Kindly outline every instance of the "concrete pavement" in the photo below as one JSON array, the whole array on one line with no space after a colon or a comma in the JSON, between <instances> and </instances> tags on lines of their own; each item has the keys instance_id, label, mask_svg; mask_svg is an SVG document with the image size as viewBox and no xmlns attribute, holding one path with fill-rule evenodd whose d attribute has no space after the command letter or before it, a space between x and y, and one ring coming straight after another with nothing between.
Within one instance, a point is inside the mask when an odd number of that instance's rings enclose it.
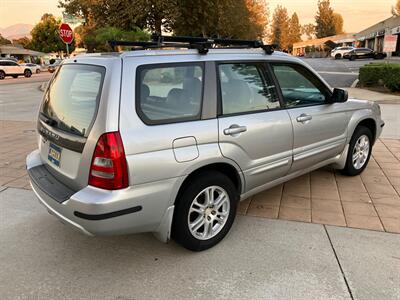
<instances>
[{"instance_id":1,"label":"concrete pavement","mask_svg":"<svg viewBox=\"0 0 400 300\"><path fill-rule=\"evenodd\" d=\"M337 228L329 226L247 217L238 217L229 235L217 247L201 253L189 252L174 243L162 244L149 234L114 237L87 237L66 227L48 214L35 198L31 191L9 188L0 193L0 260L2 265L0 275L0 292L2 299L197 299L352 299L396 299L400 291L400 262L398 258L400 243L400 235L359 230Z\"/></svg>"}]
</instances>

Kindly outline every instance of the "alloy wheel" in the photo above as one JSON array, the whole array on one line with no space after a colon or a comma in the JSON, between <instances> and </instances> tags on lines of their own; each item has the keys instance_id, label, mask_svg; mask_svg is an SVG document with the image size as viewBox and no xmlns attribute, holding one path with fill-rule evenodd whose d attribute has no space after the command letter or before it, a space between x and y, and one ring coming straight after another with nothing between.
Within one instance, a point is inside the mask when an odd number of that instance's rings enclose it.
<instances>
[{"instance_id":1,"label":"alloy wheel","mask_svg":"<svg viewBox=\"0 0 400 300\"><path fill-rule=\"evenodd\" d=\"M190 232L196 239L203 240L207 240L216 236L224 227L228 219L230 211L230 200L227 192L222 188L218 186L211 186L202 190L194 199L190 207L188 215L188 224Z\"/></svg>"},{"instance_id":2,"label":"alloy wheel","mask_svg":"<svg viewBox=\"0 0 400 300\"><path fill-rule=\"evenodd\" d=\"M356 142L354 147L353 149L352 160L354 168L358 170L362 168L366 162L368 158L370 149L370 145L369 138L365 135L361 135Z\"/></svg>"}]
</instances>

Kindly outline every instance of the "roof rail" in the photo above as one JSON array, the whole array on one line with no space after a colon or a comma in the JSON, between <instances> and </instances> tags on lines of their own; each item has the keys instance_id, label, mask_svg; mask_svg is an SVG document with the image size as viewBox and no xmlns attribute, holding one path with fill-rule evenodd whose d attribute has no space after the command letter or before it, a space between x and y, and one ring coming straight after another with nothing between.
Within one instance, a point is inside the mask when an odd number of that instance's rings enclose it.
<instances>
[{"instance_id":1,"label":"roof rail","mask_svg":"<svg viewBox=\"0 0 400 300\"><path fill-rule=\"evenodd\" d=\"M213 38L194 37L182 36L164 36L153 34L151 37L152 40L147 42L133 41L117 41L113 40L108 42L113 49L117 46L124 46L133 47L133 50L137 50L161 48L180 48L197 49L200 54L207 54L209 49L216 48L232 49L243 48L260 48L264 50L266 54L272 54L277 45L265 45L261 40L248 40Z\"/></svg>"}]
</instances>

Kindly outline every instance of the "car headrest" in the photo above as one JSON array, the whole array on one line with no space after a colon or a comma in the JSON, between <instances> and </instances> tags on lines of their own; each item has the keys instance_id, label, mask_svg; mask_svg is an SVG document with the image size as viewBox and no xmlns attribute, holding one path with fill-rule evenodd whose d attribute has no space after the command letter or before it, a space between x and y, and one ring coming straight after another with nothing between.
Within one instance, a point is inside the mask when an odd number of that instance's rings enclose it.
<instances>
[{"instance_id":1,"label":"car headrest","mask_svg":"<svg viewBox=\"0 0 400 300\"><path fill-rule=\"evenodd\" d=\"M146 84L142 84L141 87L140 93L140 97L142 102L146 101L147 99L150 95L150 91L149 87Z\"/></svg>"}]
</instances>

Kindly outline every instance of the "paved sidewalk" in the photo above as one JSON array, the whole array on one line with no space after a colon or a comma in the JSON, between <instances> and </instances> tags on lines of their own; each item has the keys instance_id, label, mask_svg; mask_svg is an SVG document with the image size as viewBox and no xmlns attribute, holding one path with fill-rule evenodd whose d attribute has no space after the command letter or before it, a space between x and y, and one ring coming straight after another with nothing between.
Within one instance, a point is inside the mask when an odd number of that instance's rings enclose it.
<instances>
[{"instance_id":1,"label":"paved sidewalk","mask_svg":"<svg viewBox=\"0 0 400 300\"><path fill-rule=\"evenodd\" d=\"M239 216L233 226L232 230L222 242L210 250L199 253L190 252L172 242L168 244L159 243L151 234L143 234L109 237L88 237L65 226L46 212L45 208L39 204L32 191L20 189L8 188L0 193L0 299L113 299L117 300L140 299L361 299L399 299L400 293L400 235L322 225Z\"/></svg>"},{"instance_id":2,"label":"paved sidewalk","mask_svg":"<svg viewBox=\"0 0 400 300\"><path fill-rule=\"evenodd\" d=\"M351 177L343 176L329 168L321 169L293 180L267 191L261 193L240 203L238 214L267 218L299 221L391 232L400 234L400 140L380 139L374 147L373 155L367 168L361 176ZM0 121L0 139L3 145L0 149L0 186L29 189L29 184L25 169L25 156L36 147L35 123L29 122Z\"/></svg>"},{"instance_id":3,"label":"paved sidewalk","mask_svg":"<svg viewBox=\"0 0 400 300\"><path fill-rule=\"evenodd\" d=\"M382 104L400 104L400 95L395 95L386 93L382 93L373 91L367 89L355 88L343 88L348 91L350 99L351 98L366 100L373 101Z\"/></svg>"}]
</instances>

